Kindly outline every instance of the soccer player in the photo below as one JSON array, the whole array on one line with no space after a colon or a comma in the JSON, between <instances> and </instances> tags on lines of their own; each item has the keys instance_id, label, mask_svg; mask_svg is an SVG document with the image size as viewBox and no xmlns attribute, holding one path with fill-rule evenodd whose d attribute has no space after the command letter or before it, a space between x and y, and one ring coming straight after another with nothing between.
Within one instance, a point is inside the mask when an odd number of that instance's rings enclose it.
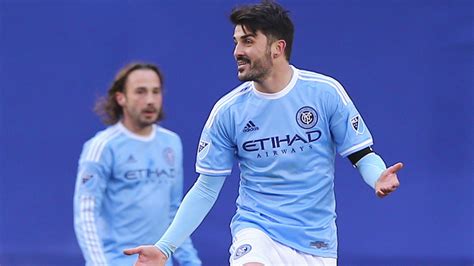
<instances>
[{"instance_id":1,"label":"soccer player","mask_svg":"<svg viewBox=\"0 0 474 266\"><path fill-rule=\"evenodd\" d=\"M336 153L348 158L352 164L356 166L366 183L371 186L379 197L387 196L399 186L397 172L403 165L399 163L387 168L381 157L372 150L373 139L364 121L341 84L333 78L315 72L298 69L290 64L294 27L286 11L277 3L266 1L258 4L239 7L233 10L230 19L235 26L233 38L235 43L234 56L237 62L238 78L244 83L220 99L212 110L202 132L197 154L196 171L201 174L194 186L187 194L171 226L160 240L153 246L141 246L126 250L125 254L140 254L136 265L161 265L200 223L214 203L227 175L231 173L234 157L238 161L241 174L237 211L231 222L233 242L229 261L231 265L337 265L337 237L335 220L334 167Z\"/></svg>"},{"instance_id":2,"label":"soccer player","mask_svg":"<svg viewBox=\"0 0 474 266\"><path fill-rule=\"evenodd\" d=\"M138 63L127 66L119 72L108 92L108 96L99 101L96 106L96 111L103 116L104 122L110 126L85 143L80 157L74 199L74 223L76 235L87 265L132 265L135 259L122 253L122 248L143 243L153 243L162 236L174 216L182 198L183 176L183 162L182 145L179 135L156 124L163 117L162 106L163 75L155 65ZM186 238L180 248L174 253L174 257L181 265L194 266L202 265L190 239ZM167 265L173 265L170 259Z\"/></svg>"}]
</instances>

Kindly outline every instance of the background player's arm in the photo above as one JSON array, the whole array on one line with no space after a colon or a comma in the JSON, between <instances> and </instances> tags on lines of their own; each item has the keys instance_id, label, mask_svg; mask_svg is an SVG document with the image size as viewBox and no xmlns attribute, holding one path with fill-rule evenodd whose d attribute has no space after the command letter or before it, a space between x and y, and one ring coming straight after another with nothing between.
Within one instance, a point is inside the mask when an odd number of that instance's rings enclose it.
<instances>
[{"instance_id":1,"label":"background player's arm","mask_svg":"<svg viewBox=\"0 0 474 266\"><path fill-rule=\"evenodd\" d=\"M87 264L94 265L106 265L107 263L103 248L103 242L99 230L98 224L98 219L103 196L106 187L107 179L102 167L99 163L86 161L80 163L78 171L74 196L74 226L77 238Z\"/></svg>"}]
</instances>

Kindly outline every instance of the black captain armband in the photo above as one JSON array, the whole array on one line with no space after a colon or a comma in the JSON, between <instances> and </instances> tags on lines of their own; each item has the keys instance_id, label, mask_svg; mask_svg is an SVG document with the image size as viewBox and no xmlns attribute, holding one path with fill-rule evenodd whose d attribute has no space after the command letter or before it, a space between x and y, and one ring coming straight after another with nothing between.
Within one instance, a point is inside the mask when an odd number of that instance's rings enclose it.
<instances>
[{"instance_id":1,"label":"black captain armband","mask_svg":"<svg viewBox=\"0 0 474 266\"><path fill-rule=\"evenodd\" d=\"M371 146L370 146L363 149L349 155L348 158L354 166L355 166L358 161L368 154L375 152L373 151Z\"/></svg>"}]
</instances>

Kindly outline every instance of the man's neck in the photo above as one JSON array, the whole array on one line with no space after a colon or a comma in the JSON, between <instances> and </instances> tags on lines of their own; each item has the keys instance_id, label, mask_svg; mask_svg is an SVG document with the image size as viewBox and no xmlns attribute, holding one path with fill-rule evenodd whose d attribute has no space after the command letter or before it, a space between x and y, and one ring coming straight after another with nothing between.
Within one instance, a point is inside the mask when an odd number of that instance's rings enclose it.
<instances>
[{"instance_id":1,"label":"man's neck","mask_svg":"<svg viewBox=\"0 0 474 266\"><path fill-rule=\"evenodd\" d=\"M139 126L129 122L128 120L124 119L120 122L122 122L123 126L131 132L137 135L141 136L146 137L151 135L153 129L153 125L151 125L143 127L139 127Z\"/></svg>"},{"instance_id":2,"label":"man's neck","mask_svg":"<svg viewBox=\"0 0 474 266\"><path fill-rule=\"evenodd\" d=\"M269 74L264 80L260 81L254 81L254 85L257 90L264 93L277 93L283 90L290 82L293 74L293 70L288 63L280 64L275 64Z\"/></svg>"}]
</instances>

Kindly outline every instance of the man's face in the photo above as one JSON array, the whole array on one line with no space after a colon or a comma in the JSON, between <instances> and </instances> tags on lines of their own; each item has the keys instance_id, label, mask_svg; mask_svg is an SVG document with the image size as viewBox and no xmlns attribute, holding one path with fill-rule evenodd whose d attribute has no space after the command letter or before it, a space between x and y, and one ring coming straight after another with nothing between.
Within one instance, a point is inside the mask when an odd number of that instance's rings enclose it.
<instances>
[{"instance_id":1,"label":"man's face","mask_svg":"<svg viewBox=\"0 0 474 266\"><path fill-rule=\"evenodd\" d=\"M238 70L238 78L242 81L263 81L270 72L273 65L270 46L267 37L260 31L253 33L241 25L236 25L233 38L235 43L234 56L237 62Z\"/></svg>"},{"instance_id":2,"label":"man's face","mask_svg":"<svg viewBox=\"0 0 474 266\"><path fill-rule=\"evenodd\" d=\"M135 70L130 73L125 84L125 93L117 93L116 97L119 104L123 109L123 115L124 123L131 125L136 128L141 129L150 126L156 122L161 111L162 107L162 94L161 81L158 75L153 70L147 69L138 69L140 70Z\"/></svg>"}]
</instances>

